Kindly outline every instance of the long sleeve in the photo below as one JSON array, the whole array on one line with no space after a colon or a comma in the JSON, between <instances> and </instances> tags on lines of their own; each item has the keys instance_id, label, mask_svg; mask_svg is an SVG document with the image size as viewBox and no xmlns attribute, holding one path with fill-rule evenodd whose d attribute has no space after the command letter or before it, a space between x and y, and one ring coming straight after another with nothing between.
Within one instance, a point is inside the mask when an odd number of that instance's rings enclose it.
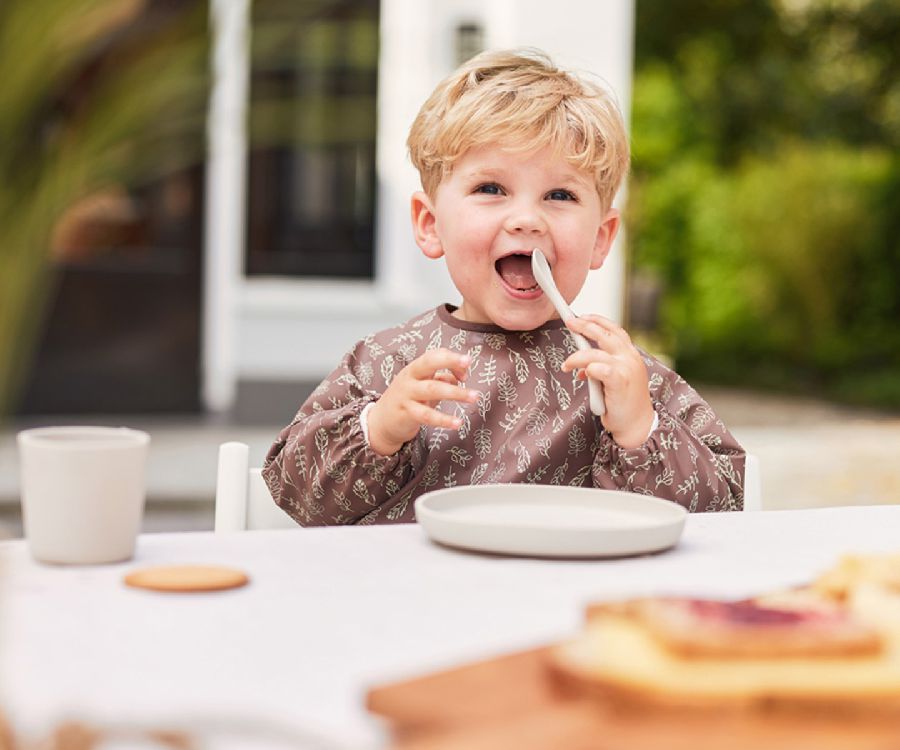
<instances>
[{"instance_id":1,"label":"long sleeve","mask_svg":"<svg viewBox=\"0 0 900 750\"><path fill-rule=\"evenodd\" d=\"M369 449L362 431L359 416L363 408L378 397L378 392L365 389L357 374L369 372L370 366L365 357L366 347L362 341L321 384L309 397L290 424L282 430L269 452L264 463L263 476L276 503L300 524L306 526L363 523L372 522L384 513L389 518L392 510L385 507L414 473L414 461L417 452L415 442L408 443L395 455L384 457Z\"/></svg>"},{"instance_id":2,"label":"long sleeve","mask_svg":"<svg viewBox=\"0 0 900 750\"><path fill-rule=\"evenodd\" d=\"M710 407L688 383L653 358L645 356L649 374L651 397L660 422L642 446L630 450L619 447L608 432L602 432L592 471L595 486L655 495L678 502L692 512L738 510L743 506L744 451Z\"/></svg>"}]
</instances>

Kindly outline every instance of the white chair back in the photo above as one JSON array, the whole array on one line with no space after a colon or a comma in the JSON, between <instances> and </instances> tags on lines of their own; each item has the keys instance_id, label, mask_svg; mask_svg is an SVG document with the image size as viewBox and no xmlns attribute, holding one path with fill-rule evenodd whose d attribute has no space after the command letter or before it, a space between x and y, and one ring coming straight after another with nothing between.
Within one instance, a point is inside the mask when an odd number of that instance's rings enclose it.
<instances>
[{"instance_id":1,"label":"white chair back","mask_svg":"<svg viewBox=\"0 0 900 750\"><path fill-rule=\"evenodd\" d=\"M288 515L275 504L261 475L261 468L249 468L249 446L238 441L221 444L219 450L215 505L215 532L227 532L259 529L300 528Z\"/></svg>"},{"instance_id":2,"label":"white chair back","mask_svg":"<svg viewBox=\"0 0 900 750\"><path fill-rule=\"evenodd\" d=\"M758 457L752 454L747 453L746 456L744 482L744 500L743 511L758 511L762 510L762 488L760 468Z\"/></svg>"}]
</instances>

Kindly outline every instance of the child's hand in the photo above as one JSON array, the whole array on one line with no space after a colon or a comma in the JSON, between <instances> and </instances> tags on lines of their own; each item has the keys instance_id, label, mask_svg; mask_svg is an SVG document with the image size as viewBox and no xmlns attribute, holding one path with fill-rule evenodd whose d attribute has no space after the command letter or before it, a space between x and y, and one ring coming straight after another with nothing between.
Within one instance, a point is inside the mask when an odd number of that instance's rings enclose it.
<instances>
[{"instance_id":1,"label":"child's hand","mask_svg":"<svg viewBox=\"0 0 900 750\"><path fill-rule=\"evenodd\" d=\"M464 380L470 363L470 357L444 349L435 349L427 352L411 362L396 375L384 393L368 412L368 427L369 445L376 453L385 456L394 454L409 440L415 436L421 425L449 428L458 428L461 424L461 419L434 409L437 403L444 400L475 402L479 392L465 389L458 382Z\"/></svg>"},{"instance_id":2,"label":"child's hand","mask_svg":"<svg viewBox=\"0 0 900 750\"><path fill-rule=\"evenodd\" d=\"M596 343L599 349L579 351L569 356L563 364L562 370L567 372L581 368L581 375L600 381L603 385L607 412L601 419L604 426L612 435L617 444L624 448L634 448L643 444L649 434L654 418L654 412L649 393L647 370L641 355L633 344L627 332L615 323L599 315L588 315L567 320L566 324L569 329Z\"/></svg>"}]
</instances>

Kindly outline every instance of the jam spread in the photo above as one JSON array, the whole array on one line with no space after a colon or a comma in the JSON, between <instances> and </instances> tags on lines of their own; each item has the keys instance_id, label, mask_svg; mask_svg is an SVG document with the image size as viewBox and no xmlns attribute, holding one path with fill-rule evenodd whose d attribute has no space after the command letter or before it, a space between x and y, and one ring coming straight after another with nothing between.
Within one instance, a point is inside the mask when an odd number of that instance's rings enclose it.
<instances>
[{"instance_id":1,"label":"jam spread","mask_svg":"<svg viewBox=\"0 0 900 750\"><path fill-rule=\"evenodd\" d=\"M729 602L695 599L689 599L684 602L691 613L701 618L718 620L737 625L768 626L784 626L796 624L837 622L847 619L837 612L827 612L819 610L806 610L778 609L761 606L749 600Z\"/></svg>"}]
</instances>

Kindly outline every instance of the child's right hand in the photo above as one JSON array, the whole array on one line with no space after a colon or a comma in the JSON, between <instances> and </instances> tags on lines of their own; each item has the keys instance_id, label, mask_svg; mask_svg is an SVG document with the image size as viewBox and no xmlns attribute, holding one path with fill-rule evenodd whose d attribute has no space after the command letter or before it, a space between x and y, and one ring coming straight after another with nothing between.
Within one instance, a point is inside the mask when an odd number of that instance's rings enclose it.
<instances>
[{"instance_id":1,"label":"child's right hand","mask_svg":"<svg viewBox=\"0 0 900 750\"><path fill-rule=\"evenodd\" d=\"M369 447L382 456L392 455L416 435L422 425L455 429L460 427L461 419L433 408L438 402L447 400L472 403L477 400L479 392L467 389L458 383L464 380L470 363L469 356L443 349L432 349L411 362L398 373L367 415Z\"/></svg>"}]
</instances>

